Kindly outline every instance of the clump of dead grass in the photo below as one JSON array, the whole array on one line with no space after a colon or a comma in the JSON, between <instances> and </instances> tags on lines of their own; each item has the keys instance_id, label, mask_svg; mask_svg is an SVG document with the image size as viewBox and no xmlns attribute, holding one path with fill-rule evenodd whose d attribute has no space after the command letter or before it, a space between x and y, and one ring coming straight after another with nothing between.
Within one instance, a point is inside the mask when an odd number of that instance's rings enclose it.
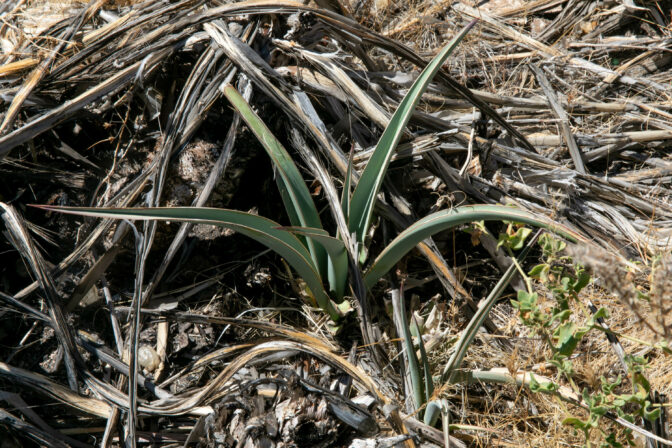
<instances>
[{"instance_id":1,"label":"clump of dead grass","mask_svg":"<svg viewBox=\"0 0 672 448\"><path fill-rule=\"evenodd\" d=\"M610 247L624 247L627 258L650 259L669 245L670 193L669 185L670 91L662 88L672 79L665 39L670 38L669 13L656 4L648 11L615 5L564 10L553 2L514 3L493 1L476 11L486 22L457 53L412 122L405 151L399 151L386 196L394 205L385 216L400 230L407 224L403 218L427 212L420 198L439 193L466 202L498 201L553 215ZM4 114L20 88L31 87L17 120L1 137L4 158L0 195L20 208L28 202L71 204L143 205L165 171L188 158L193 146L179 149L198 128L204 145L220 145L226 138L219 128L232 117L212 91L185 82L191 74L203 76L202 85L215 85L231 66L204 36L192 17L221 2L184 2L153 16L151 1L129 10L130 1L100 2L100 10L81 24L70 45L52 55L42 82L24 85L24 80L60 41L61 31L85 6L76 1L14 2L5 2L3 10L1 69ZM170 337L170 348L162 352L168 375L180 375L179 393L197 394L214 384L228 354L206 357L224 323L160 313L177 308L215 318L244 311L265 325L251 333L240 321L222 340L235 344L270 335L287 339L295 329L317 337L303 342L327 345L333 356L349 359L366 373L350 388L342 366L326 370L317 350L290 361L287 350L300 346L279 343L278 354L257 360L222 388L217 433L228 438L232 432L255 440L287 442L299 425L287 425L283 438L272 439L258 414L291 400L279 423L300 417L303 405L314 421L347 427L325 411L333 397L316 385L367 401L365 385L375 384L385 397L401 402L408 396L397 372L400 366L382 298L375 298L376 328L391 361L381 373L359 345L355 326L335 338L315 309L298 314L285 309L304 306L281 262L267 256L251 267L259 249L211 237L195 228L174 259L175 269L157 283L166 288L159 294L148 294L148 312L159 313L142 324L147 341L158 344ZM253 54L281 56L268 60L278 72L298 74L272 80L287 92L307 92L327 133L311 133L313 122L301 130L317 146L333 177L342 178L346 157L331 157L354 148L360 164L366 163L366 150L378 137L377 121L362 110L356 97L343 99L341 83L333 73L316 70L325 85L311 85L302 73L316 68L304 60L305 50L331 54L355 84L384 111L393 111L421 65L475 12L468 3L378 1L351 8L355 21L394 40L388 40L326 13L275 4L259 13L216 17L229 22L229 29L259 28L257 42L241 39ZM576 250L575 257L591 267L598 284L585 290L579 299L610 310L609 327L621 335L624 352L649 357L647 375L655 392L670 395L672 372L669 356L651 345L670 338L670 259L664 255L637 274L608 253ZM130 304L134 242L128 227L110 231L110 223L79 231L76 223L30 215L42 225L65 230L62 249L49 254L60 293L99 296L95 314L78 307L68 324L79 330L98 327L102 341L115 349L123 334L115 334L116 309ZM584 441L561 421L569 413L585 417L584 410L513 385L447 386L441 393L451 401L452 417L456 435L472 446L578 446ZM450 342L471 318L468 310L502 266L492 261L499 254L473 248L459 235L448 238L435 269L404 273L419 280L419 303L438 294L444 337ZM547 346L521 326L507 298L491 312L488 330L499 329L499 334L481 333L464 361L467 369L499 368L553 376ZM3 271L3 288L26 314L15 335L3 334L7 360L25 367L45 361L59 373L59 343L48 333L40 310L21 308L23 302L41 307L32 278L13 268ZM233 163L238 178L210 203L271 210L278 198L247 175L260 168L260 159L249 156L250 139L243 139ZM580 384L596 389L600 376L612 377L622 370L615 352L602 333L589 334L583 342L576 363ZM569 143L560 128L563 117L552 108L529 63L540 66L569 117L567 125L583 153L587 174L579 174L566 148ZM487 113L475 118L472 101L459 94L448 75L468 86L475 97L488 103L535 147L527 151ZM180 444L199 423L193 417L145 417ZM263 117L281 130L291 125L281 103L259 91L252 102ZM215 160L209 156L181 183L189 186L173 203L187 206L203 188L203 178ZM94 376L110 383L124 382L121 350L116 361L88 361ZM280 402L236 387L275 377L284 386ZM450 344L439 344L429 356L438 374L450 353ZM123 71L130 73L116 88L100 93L97 86ZM93 93L81 109L58 106L84 92ZM32 334L42 334L45 353L25 349ZM374 415L385 431L399 430L399 419ZM164 98L160 121L142 105ZM184 86L193 89L186 108L173 107ZM170 35L190 39L184 50L170 50ZM34 131L42 115L54 118L44 134ZM304 381L277 377L277 371L300 371ZM97 233L111 237L103 249L87 236ZM125 406L118 392L88 386ZM173 241L175 226L158 228L163 240ZM483 263L450 276L454 266L476 261ZM130 12L139 20L119 35L112 32L126 25ZM247 271L264 273L262 283L245 280ZM108 163L112 153L121 157L122 173ZM28 145L9 148L11 131ZM169 128L179 137L175 147L166 146ZM384 221L375 237L397 231ZM125 241L120 258L111 251L119 238ZM77 119L79 132L57 124ZM60 377L39 383L58 390ZM103 183L99 194L88 195L88 186ZM56 167L73 174L66 179L54 175ZM85 59L76 60L77 53L95 48ZM53 420L70 424L65 411ZM208 301L222 301L222 307L203 307ZM285 46L287 27L296 40ZM423 253L430 260L437 258L428 246ZM286 18L290 13L299 17L292 26ZM151 433L140 430L141 440L150 440ZM464 272L480 281L463 282ZM143 390L145 401L160 399ZM95 160L93 168L76 154ZM113 427L119 416L109 415L108 424ZM310 186L319 197L319 181ZM18 255L8 266L22 265ZM202 266L222 266L214 273ZM165 24L161 36L151 33Z\"/></svg>"}]
</instances>

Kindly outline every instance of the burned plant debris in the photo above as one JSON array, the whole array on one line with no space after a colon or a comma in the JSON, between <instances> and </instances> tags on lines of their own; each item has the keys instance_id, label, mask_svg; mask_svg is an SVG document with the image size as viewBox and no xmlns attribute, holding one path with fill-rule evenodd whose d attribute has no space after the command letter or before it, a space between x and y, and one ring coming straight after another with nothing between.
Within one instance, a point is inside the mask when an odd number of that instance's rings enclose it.
<instances>
[{"instance_id":1,"label":"burned plant debris","mask_svg":"<svg viewBox=\"0 0 672 448\"><path fill-rule=\"evenodd\" d=\"M461 2L324 0L305 2L258 0L94 1L6 0L0 4L0 254L0 439L9 446L385 447L390 446L672 446L665 408L671 389L670 245L672 240L672 15L667 1L562 0Z\"/></svg>"}]
</instances>

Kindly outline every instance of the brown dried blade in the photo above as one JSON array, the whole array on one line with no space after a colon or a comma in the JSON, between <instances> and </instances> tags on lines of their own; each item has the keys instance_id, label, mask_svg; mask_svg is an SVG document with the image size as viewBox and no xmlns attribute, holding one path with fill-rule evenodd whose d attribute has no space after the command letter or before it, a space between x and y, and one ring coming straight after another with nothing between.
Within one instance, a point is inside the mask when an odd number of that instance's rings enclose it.
<instances>
[{"instance_id":1,"label":"brown dried blade","mask_svg":"<svg viewBox=\"0 0 672 448\"><path fill-rule=\"evenodd\" d=\"M554 113L560 119L560 128L564 139L566 143L576 171L582 174L587 173L582 157L581 151L578 146L569 126L569 117L558 101L557 97L544 73L540 68L533 64L528 64L528 67L535 73L538 82L544 91Z\"/></svg>"},{"instance_id":2,"label":"brown dried blade","mask_svg":"<svg viewBox=\"0 0 672 448\"><path fill-rule=\"evenodd\" d=\"M189 112L185 114L184 132L180 134L180 146L185 145L207 116L208 109L221 95L218 87L228 75L232 74L231 67L223 67L217 70L221 74L209 82L214 88L207 97L194 95L189 106ZM223 149L220 155L208 177L202 190L198 192L192 206L204 206L227 165L233 150L239 119L237 113L233 120L226 138ZM146 286L143 304L150 300L154 290L161 280L177 251L184 241L192 225L183 222L164 256L163 260ZM214 58L215 52L210 46L207 52Z\"/></svg>"},{"instance_id":3,"label":"brown dried blade","mask_svg":"<svg viewBox=\"0 0 672 448\"><path fill-rule=\"evenodd\" d=\"M384 49L415 64L420 68L424 68L427 63L409 48L400 43L375 33L348 19L324 12L316 14L318 18L330 27L334 34L347 41L354 35L369 43ZM467 88L463 86L442 69L437 73L436 78L448 86L505 129L527 149L536 153L535 148L528 142L523 135L509 124L493 109L485 102L476 96Z\"/></svg>"},{"instance_id":4,"label":"brown dried blade","mask_svg":"<svg viewBox=\"0 0 672 448\"><path fill-rule=\"evenodd\" d=\"M50 319L59 341L64 351L66 368L69 385L73 391L78 391L77 368L84 365L74 342L74 338L64 316L56 288L51 277L48 273L41 255L36 251L31 238L23 224L23 220L12 206L0 202L0 209L2 209L2 217L14 245L28 265L38 282L47 302Z\"/></svg>"},{"instance_id":5,"label":"brown dried blade","mask_svg":"<svg viewBox=\"0 0 672 448\"><path fill-rule=\"evenodd\" d=\"M575 64L584 69L599 75L613 75L615 71L603 67L582 58L574 57L554 47L552 47L515 30L511 27L502 23L485 13L462 3L457 3L452 7L457 11L473 18L479 18L499 33L508 38L524 45L531 49L540 51L547 57L559 57L568 58L571 63ZM644 88L653 88L661 92L665 92L667 88L661 84L642 78L634 78L627 76L619 76L619 81L627 85L638 85Z\"/></svg>"},{"instance_id":6,"label":"brown dried blade","mask_svg":"<svg viewBox=\"0 0 672 448\"><path fill-rule=\"evenodd\" d=\"M70 445L64 441L56 438L50 433L34 426L24 421L1 408L0 409L0 423L4 426L11 428L25 436L41 446L45 446L51 448L68 448ZM7 443L11 443L8 439Z\"/></svg>"},{"instance_id":7,"label":"brown dried blade","mask_svg":"<svg viewBox=\"0 0 672 448\"><path fill-rule=\"evenodd\" d=\"M239 124L239 115L235 114L221 152L206 181L201 191L198 192L192 206L204 206L225 170L233 151L235 139ZM145 290L145 301L150 300L154 290L159 284L169 265L186 238L192 226L187 223L182 223L178 231L166 252L160 266L154 273ZM166 323L159 323L157 330L157 350L161 363L154 377L160 378L164 364L166 344L160 344L159 341L167 339L168 328ZM199 110L196 114L197 120L191 120L192 124L186 134L191 136L207 114L207 110ZM199 101L198 105L212 105L221 94L220 90L216 88L214 97L208 102ZM210 82L216 86L221 84L221 76ZM228 74L231 70L223 72ZM186 141L186 135L182 138Z\"/></svg>"},{"instance_id":8,"label":"brown dried blade","mask_svg":"<svg viewBox=\"0 0 672 448\"><path fill-rule=\"evenodd\" d=\"M146 61L140 61L117 73L107 80L72 99L36 118L10 133L0 137L0 158L4 156L14 148L29 141L68 119L89 104L105 95L129 85L144 62L144 67L152 67L171 53L174 49L170 48L154 54Z\"/></svg>"},{"instance_id":9,"label":"brown dried blade","mask_svg":"<svg viewBox=\"0 0 672 448\"><path fill-rule=\"evenodd\" d=\"M312 151L308 147L296 128L292 129L292 142L321 183L330 204L330 208L337 224L339 234L344 242L348 252L349 272L351 279L352 291L358 303L357 310L363 341L372 357L377 362L379 367L384 365L385 355L380 347L374 343L375 339L370 313L371 308L366 290L364 286L362 277L355 261L355 244L350 235L342 209L341 203L329 174ZM295 92L294 97L297 105L310 122L311 127L321 133L325 140L331 141L327 130L314 108L309 98L303 92Z\"/></svg>"},{"instance_id":10,"label":"brown dried blade","mask_svg":"<svg viewBox=\"0 0 672 448\"><path fill-rule=\"evenodd\" d=\"M118 43L111 48L123 48L128 45L132 47L137 44L138 39L131 40L130 44L126 42L129 37L140 33L145 39L147 36L146 29L152 29L152 31L161 30L160 35L171 34L177 30L171 28L182 16L186 15L196 7L193 0L184 0L176 3L164 4L160 2L147 2L143 5L137 5L128 13L129 17L118 26L111 29L109 33L100 35L94 31L93 38L85 36L83 40L87 45L78 52L59 64L51 70L50 77L54 79L68 79L79 74L87 59L100 54L109 45L118 38ZM167 22L158 27L154 26L156 19L169 18ZM109 63L107 67L111 73L119 70ZM104 65L104 61L98 60L95 65ZM200 0L197 4L204 3ZM171 15L176 12L176 16Z\"/></svg>"},{"instance_id":11,"label":"brown dried blade","mask_svg":"<svg viewBox=\"0 0 672 448\"><path fill-rule=\"evenodd\" d=\"M0 376L5 376L17 384L27 386L47 395L61 403L69 406L82 412L100 417L107 418L111 410L110 406L104 401L83 396L71 390L56 383L41 375L13 366L0 362Z\"/></svg>"},{"instance_id":12,"label":"brown dried blade","mask_svg":"<svg viewBox=\"0 0 672 448\"><path fill-rule=\"evenodd\" d=\"M186 143L199 126L193 122L201 123L205 117L195 111L203 94L207 89L207 82L211 70L222 55L209 46L201 55L192 69L168 122L160 150L156 157L159 161L153 175L153 188L147 198L147 206L151 207L159 204L171 155L177 150L182 142ZM128 438L134 447L136 441L135 429L137 422L137 378L138 372L137 361L138 339L141 328L140 311L140 306L148 300L151 285L143 291L146 260L153 244L157 225L156 221L144 222L144 229L141 236L136 232L136 241L138 245L135 270L135 284L133 302L136 308L130 331L129 345L131 352L129 365L131 377L129 384L129 391ZM200 104L213 104L206 100Z\"/></svg>"},{"instance_id":13,"label":"brown dried blade","mask_svg":"<svg viewBox=\"0 0 672 448\"><path fill-rule=\"evenodd\" d=\"M26 81L13 99L9 108L6 112L3 120L0 126L0 135L5 134L12 124L26 99L44 77L58 54L62 49L73 37L78 31L86 20L90 19L105 2L105 0L92 0L88 7L82 10L77 17L73 18L72 22L62 33L58 38L58 43L28 77ZM0 160L4 154L0 152Z\"/></svg>"},{"instance_id":14,"label":"brown dried blade","mask_svg":"<svg viewBox=\"0 0 672 448\"><path fill-rule=\"evenodd\" d=\"M305 115L286 95L292 90L280 75L253 50L230 33L227 26L223 22L220 21L204 25L205 29L226 53L230 60L239 66L242 72L252 80L266 95L275 100L288 116L301 126L315 140L335 155L333 160L339 160L338 169L344 173L347 169L347 161L341 152L339 147L324 134L314 127L311 121Z\"/></svg>"},{"instance_id":15,"label":"brown dried blade","mask_svg":"<svg viewBox=\"0 0 672 448\"><path fill-rule=\"evenodd\" d=\"M80 332L77 342L83 348L97 357L103 363L108 364L118 372L128 377L130 376L130 369L128 363L122 360L115 354L110 353L108 349L90 340L84 332ZM175 397L171 393L159 387L152 381L140 373L138 375L138 385L140 385L159 399L169 399Z\"/></svg>"},{"instance_id":16,"label":"brown dried blade","mask_svg":"<svg viewBox=\"0 0 672 448\"><path fill-rule=\"evenodd\" d=\"M27 419L32 421L38 429L50 437L48 440L57 445L60 443L68 444L65 446L70 446L80 448L86 448L90 446L64 435L50 426L23 400L19 394L0 390L0 400L6 401L16 410L20 411ZM13 424L13 427L23 433L26 433L26 428L20 428ZM28 428L28 433L30 433L32 428ZM0 421L2 420L1 416Z\"/></svg>"}]
</instances>

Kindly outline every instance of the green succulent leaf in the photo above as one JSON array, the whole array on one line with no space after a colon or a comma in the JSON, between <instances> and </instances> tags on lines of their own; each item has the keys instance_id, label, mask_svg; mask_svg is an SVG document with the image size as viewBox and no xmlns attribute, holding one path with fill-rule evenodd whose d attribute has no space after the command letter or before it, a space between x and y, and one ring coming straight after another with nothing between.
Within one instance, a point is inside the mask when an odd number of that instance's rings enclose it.
<instances>
[{"instance_id":1,"label":"green succulent leaf","mask_svg":"<svg viewBox=\"0 0 672 448\"><path fill-rule=\"evenodd\" d=\"M425 413L423 419L425 424L433 427L440 416L442 411L441 406L441 401L437 400L433 400L428 402L425 409Z\"/></svg>"},{"instance_id":2,"label":"green succulent leaf","mask_svg":"<svg viewBox=\"0 0 672 448\"><path fill-rule=\"evenodd\" d=\"M660 417L661 413L661 408L659 407L655 408L651 408L651 401L646 400L642 408L642 414L644 418L651 422L655 421Z\"/></svg>"},{"instance_id":3,"label":"green succulent leaf","mask_svg":"<svg viewBox=\"0 0 672 448\"><path fill-rule=\"evenodd\" d=\"M556 321L563 323L567 321L570 317L572 313L571 310L561 310L553 315L549 321L549 325L551 325Z\"/></svg>"},{"instance_id":4,"label":"green succulent leaf","mask_svg":"<svg viewBox=\"0 0 672 448\"><path fill-rule=\"evenodd\" d=\"M566 247L566 243L553 237L549 235L542 235L539 242L546 257L553 256L561 251Z\"/></svg>"},{"instance_id":5,"label":"green succulent leaf","mask_svg":"<svg viewBox=\"0 0 672 448\"><path fill-rule=\"evenodd\" d=\"M559 373L562 373L568 377L574 376L574 369L572 361L562 354L556 353L552 358L548 360L549 363L557 368Z\"/></svg>"},{"instance_id":6,"label":"green succulent leaf","mask_svg":"<svg viewBox=\"0 0 672 448\"><path fill-rule=\"evenodd\" d=\"M605 442L600 446L615 448L622 448L625 446L616 440L616 436L614 433L610 433L605 439Z\"/></svg>"},{"instance_id":7,"label":"green succulent leaf","mask_svg":"<svg viewBox=\"0 0 672 448\"><path fill-rule=\"evenodd\" d=\"M322 284L322 280L312 259L309 252L296 236L282 229L278 223L269 219L248 213L239 211L223 209L199 207L143 208L127 208L123 209L103 208L37 206L44 209L64 213L96 217L123 219L155 220L189 222L197 224L209 224L232 229L261 243L279 254L293 267L306 283L321 308L330 315L333 320L340 320L340 314L327 294Z\"/></svg>"},{"instance_id":8,"label":"green succulent leaf","mask_svg":"<svg viewBox=\"0 0 672 448\"><path fill-rule=\"evenodd\" d=\"M517 300L511 302L515 303L514 306L522 312L535 310L537 306L538 297L538 293L529 293L524 290L519 290L517 293Z\"/></svg>"},{"instance_id":9,"label":"green succulent leaf","mask_svg":"<svg viewBox=\"0 0 672 448\"><path fill-rule=\"evenodd\" d=\"M393 296L392 299L394 310L395 320L398 321L398 327L401 331L401 335L404 342L405 357L409 374L411 379L412 393L416 409L420 410L426 401L425 391L416 352L414 348L411 334L410 323L406 315L403 291Z\"/></svg>"},{"instance_id":10,"label":"green succulent leaf","mask_svg":"<svg viewBox=\"0 0 672 448\"><path fill-rule=\"evenodd\" d=\"M348 272L348 259L345 244L339 239L329 236L325 230L319 229L300 227L286 227L281 228L294 234L301 235L315 242L325 249L330 258L329 269L329 278L330 290L334 295L333 297L338 300L344 298Z\"/></svg>"},{"instance_id":11,"label":"green succulent leaf","mask_svg":"<svg viewBox=\"0 0 672 448\"><path fill-rule=\"evenodd\" d=\"M623 378L619 374L616 379L612 382L607 381L607 379L603 376L600 377L602 393L606 395L610 395L614 393L614 389L618 387L621 383ZM614 405L620 406L620 404L616 404L616 401L614 401Z\"/></svg>"},{"instance_id":12,"label":"green succulent leaf","mask_svg":"<svg viewBox=\"0 0 672 448\"><path fill-rule=\"evenodd\" d=\"M609 317L609 314L607 309L603 307L600 307L597 311L589 317L586 323L587 326L592 328L598 326L598 319L602 318L605 319Z\"/></svg>"},{"instance_id":13,"label":"green succulent leaf","mask_svg":"<svg viewBox=\"0 0 672 448\"><path fill-rule=\"evenodd\" d=\"M425 68L409 90L391 119L389 124L383 133L369 161L366 166L354 191L350 202L349 225L350 232L356 234L356 241L362 244L368 231L377 195L381 187L387 168L409 120L425 90L446 59L475 24L477 19L470 23L444 47L441 51Z\"/></svg>"},{"instance_id":14,"label":"green succulent leaf","mask_svg":"<svg viewBox=\"0 0 672 448\"><path fill-rule=\"evenodd\" d=\"M271 159L277 174L276 179L281 196L292 225L297 226L316 228L322 228L322 224L313 200L304 180L295 164L286 150L238 91L232 85L225 85L224 94L230 102L240 114L264 148ZM322 278L327 276L327 257L323 248L315 245L312 241L308 240L306 244Z\"/></svg>"},{"instance_id":15,"label":"green succulent leaf","mask_svg":"<svg viewBox=\"0 0 672 448\"><path fill-rule=\"evenodd\" d=\"M370 288L384 275L404 256L419 243L439 232L475 221L494 221L511 220L538 227L545 228L574 242L583 239L569 229L544 217L511 207L498 205L480 205L478 206L463 206L437 212L420 219L398 235L382 252L368 269L364 277L365 285Z\"/></svg>"},{"instance_id":16,"label":"green succulent leaf","mask_svg":"<svg viewBox=\"0 0 672 448\"><path fill-rule=\"evenodd\" d=\"M414 315L412 318L413 322L411 326L412 332L417 333L418 343L420 355L420 360L422 364L424 378L425 396L425 400L430 400L434 392L433 378L432 379L429 361L422 336L422 332L419 327L417 320ZM431 421L435 423L435 420Z\"/></svg>"}]
</instances>

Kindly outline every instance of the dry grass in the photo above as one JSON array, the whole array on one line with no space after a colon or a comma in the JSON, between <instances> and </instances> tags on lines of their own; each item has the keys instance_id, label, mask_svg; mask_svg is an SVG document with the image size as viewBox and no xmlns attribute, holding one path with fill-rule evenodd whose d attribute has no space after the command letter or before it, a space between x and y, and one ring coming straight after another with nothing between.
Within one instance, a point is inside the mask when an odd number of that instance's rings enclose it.
<instances>
[{"instance_id":1,"label":"dry grass","mask_svg":"<svg viewBox=\"0 0 672 448\"><path fill-rule=\"evenodd\" d=\"M672 361L658 343L671 340L672 261L669 257L672 211L670 8L662 2L626 2L488 1L478 9L471 3L378 0L326 2L355 12L349 20L327 11L286 2L227 3L198 0L169 4L131 1L13 1L0 4L0 193L6 225L0 248L9 258L0 271L0 359L0 438L21 447L29 441L45 446L121 445L124 437L161 446L182 446L188 439L204 446L347 446L354 440L417 435L403 444L443 443L440 434L405 416L417 415L402 376L403 358L386 291L406 281L408 311L438 310L426 341L433 373L440 376L473 312L511 262L506 254L486 243L487 237L459 232L436 235L368 294L374 348L365 345L355 316L337 330L311 304L304 285L282 261L230 232L166 225L131 228L108 221L81 221L26 208L26 204L133 206L188 205L195 202L250 211L285 222L269 164L216 87L226 80L245 87L241 72L250 80L251 104L288 148L302 155L303 174L319 203L327 210L316 159L340 190L350 149L359 169L418 71L472 16L482 20L443 67L414 117L392 167L371 246L374 251L418 217L452 205L487 202L509 204L559 220L604 248L576 247L570 254L591 269L595 280L570 307L577 323L589 317L588 302L609 311L608 325L627 354L643 355L650 361L645 373L655 394L672 396ZM454 446L579 447L585 438L562 422L568 415L587 417L581 407L517 384L437 384L438 395L449 399ZM547 343L524 326L508 301L516 296L510 287L468 350L462 370L507 369L510 373L531 372L571 386L547 361L553 355ZM597 392L601 378L627 377L614 344L599 331L586 334L575 353L575 384ZM158 353L160 364L140 371L136 398L128 385L132 336ZM215 20L241 40L228 46L211 38ZM536 282L543 309L552 307L552 293ZM310 57L315 52L343 70L338 75ZM296 105L295 91L305 92L315 113ZM129 315L140 301L146 309L136 327ZM622 426L603 418L603 427L622 435ZM136 407L139 418L132 425L125 412ZM292 130L307 142L307 156ZM657 434L670 439L667 422Z\"/></svg>"}]
</instances>

